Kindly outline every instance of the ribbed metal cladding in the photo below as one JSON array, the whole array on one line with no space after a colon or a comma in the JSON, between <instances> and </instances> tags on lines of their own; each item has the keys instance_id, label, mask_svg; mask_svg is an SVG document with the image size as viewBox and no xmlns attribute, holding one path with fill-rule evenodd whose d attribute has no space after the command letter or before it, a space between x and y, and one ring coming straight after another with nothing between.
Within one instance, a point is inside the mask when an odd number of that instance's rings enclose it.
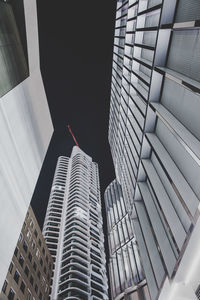
<instances>
[{"instance_id":1,"label":"ribbed metal cladding","mask_svg":"<svg viewBox=\"0 0 200 300\"><path fill-rule=\"evenodd\" d=\"M200 120L199 116L200 106L200 83L199 76L200 72L199 57L200 29L199 25L200 15L199 1L171 0L154 1L150 0L144 0L134 1L130 0L125 2L117 1L117 5L113 57L109 127L109 132L108 136L116 174L116 179L120 183L128 214L132 219L135 237L138 245L146 279L152 300L158 299L167 284L171 287L178 270L199 217L199 209L200 191L199 187L200 169ZM121 283L116 278L117 294L121 288ZM117 261L117 256L112 259ZM195 292L193 286L193 298Z\"/></svg>"},{"instance_id":2,"label":"ribbed metal cladding","mask_svg":"<svg viewBox=\"0 0 200 300\"><path fill-rule=\"evenodd\" d=\"M198 20L199 18L200 12L200 8L199 1L197 0L188 1L186 0L180 0L178 3L177 13L175 17L176 17L175 22L182 22Z\"/></svg>"},{"instance_id":3,"label":"ribbed metal cladding","mask_svg":"<svg viewBox=\"0 0 200 300\"><path fill-rule=\"evenodd\" d=\"M107 281L105 265L104 238L102 228L101 203L99 184L98 165L87 155L79 148L75 146L73 150L70 158L60 157L58 163L52 188L52 193L62 190L62 207L59 208L54 206L54 209L60 209L60 222L57 228L56 235L52 231L55 227L48 227L52 217L49 213L52 207L52 195L50 198L44 225L43 233L50 251L55 251L53 246L56 245L56 252L53 252L55 260L51 299L84 299L82 300L91 299L95 300L104 299L108 299L107 290ZM63 170L63 185L59 186L58 177ZM49 241L49 233L51 233L51 237Z\"/></svg>"}]
</instances>

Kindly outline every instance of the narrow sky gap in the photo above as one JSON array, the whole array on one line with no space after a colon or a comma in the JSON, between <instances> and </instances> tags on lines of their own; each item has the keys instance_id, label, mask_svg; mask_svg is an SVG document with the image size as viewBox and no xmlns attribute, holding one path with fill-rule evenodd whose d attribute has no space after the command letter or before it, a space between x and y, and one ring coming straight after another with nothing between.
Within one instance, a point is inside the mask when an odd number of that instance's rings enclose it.
<instances>
[{"instance_id":1,"label":"narrow sky gap","mask_svg":"<svg viewBox=\"0 0 200 300\"><path fill-rule=\"evenodd\" d=\"M31 204L38 220L40 227L42 228L54 173L58 156L63 155L70 156L74 142L67 128L69 123L81 149L93 158L99 165L101 191L102 203L102 212L105 221L104 192L109 183L115 178L113 166L108 141L108 132L112 55L113 44L116 0L95 2L90 0L82 2L60 0L59 2L43 0L44 1L37 1L39 34L41 70L51 115L55 130L32 200ZM104 231L106 234L106 222L104 222Z\"/></svg>"}]
</instances>

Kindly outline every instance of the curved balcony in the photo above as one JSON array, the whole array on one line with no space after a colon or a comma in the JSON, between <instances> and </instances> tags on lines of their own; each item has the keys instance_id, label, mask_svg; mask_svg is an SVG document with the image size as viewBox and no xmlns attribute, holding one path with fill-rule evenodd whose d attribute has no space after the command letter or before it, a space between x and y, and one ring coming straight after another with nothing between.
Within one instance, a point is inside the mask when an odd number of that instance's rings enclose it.
<instances>
[{"instance_id":1,"label":"curved balcony","mask_svg":"<svg viewBox=\"0 0 200 300\"><path fill-rule=\"evenodd\" d=\"M84 234L83 234L78 230L73 230L73 231L65 236L64 241L64 242L71 238L72 237L77 237L81 238L84 242L88 243L89 237Z\"/></svg>"},{"instance_id":2,"label":"curved balcony","mask_svg":"<svg viewBox=\"0 0 200 300\"><path fill-rule=\"evenodd\" d=\"M64 237L65 235L66 237L69 233L74 232L76 231L81 233L82 234L84 235L82 236L87 236L87 237L89 236L89 232L79 225L72 225L72 227L71 227L65 231ZM69 226L68 222L66 225Z\"/></svg>"},{"instance_id":3,"label":"curved balcony","mask_svg":"<svg viewBox=\"0 0 200 300\"><path fill-rule=\"evenodd\" d=\"M67 252L62 258L62 262L61 266L64 266L65 264L65 260L72 256L72 255L76 255L76 254L81 258L86 260L88 259L88 255L79 250L80 249L74 248L76 249L72 249Z\"/></svg>"},{"instance_id":4,"label":"curved balcony","mask_svg":"<svg viewBox=\"0 0 200 300\"><path fill-rule=\"evenodd\" d=\"M76 218L78 219L72 220L67 221L67 225L70 226L75 225L76 227L76 225L81 227L82 228L87 231L88 230L88 226L85 226L86 224L83 223L80 219L81 218ZM84 226L82 225L84 224Z\"/></svg>"},{"instance_id":5,"label":"curved balcony","mask_svg":"<svg viewBox=\"0 0 200 300\"><path fill-rule=\"evenodd\" d=\"M79 291L82 294L86 296L88 296L89 288L88 284L87 284L76 278L71 278L67 280L63 285L59 286L59 295L63 292L67 292L73 290Z\"/></svg>"},{"instance_id":6,"label":"curved balcony","mask_svg":"<svg viewBox=\"0 0 200 300\"><path fill-rule=\"evenodd\" d=\"M62 277L65 273L67 273L69 269L70 268L74 268L72 267L76 268L75 267L79 269L80 271L81 272L85 274L87 274L89 271L87 266L85 266L82 264L75 262L73 258L73 262L69 262L66 266L61 269L61 273L60 273Z\"/></svg>"},{"instance_id":7,"label":"curved balcony","mask_svg":"<svg viewBox=\"0 0 200 300\"><path fill-rule=\"evenodd\" d=\"M88 256L89 255L89 251L86 249L84 248L86 247L80 247L80 244L76 243L72 243L64 250L66 250L65 253L69 253L67 252L70 251L74 249L76 249L82 252L83 254ZM63 260L65 255L63 251Z\"/></svg>"},{"instance_id":8,"label":"curved balcony","mask_svg":"<svg viewBox=\"0 0 200 300\"><path fill-rule=\"evenodd\" d=\"M72 263L75 258L76 262L82 264L86 267L87 267L89 262L88 263L88 259L83 258L79 255L74 254L72 255L71 255L63 261L61 269L68 265L68 263Z\"/></svg>"},{"instance_id":9,"label":"curved balcony","mask_svg":"<svg viewBox=\"0 0 200 300\"><path fill-rule=\"evenodd\" d=\"M79 264L70 264L71 266L68 265L63 271L62 275L60 277L60 281L58 282L63 282L65 280L66 276L71 274L71 271L77 272L77 274L81 274L79 275L85 277L83 278L87 278L89 277L89 273L87 268L85 272L82 267L81 269Z\"/></svg>"},{"instance_id":10,"label":"curved balcony","mask_svg":"<svg viewBox=\"0 0 200 300\"><path fill-rule=\"evenodd\" d=\"M82 281L87 284L88 284L89 277L88 274L85 274L81 272L76 270L71 269L69 270L65 273L60 278L59 284L60 286L68 281L68 279L75 278Z\"/></svg>"},{"instance_id":11,"label":"curved balcony","mask_svg":"<svg viewBox=\"0 0 200 300\"><path fill-rule=\"evenodd\" d=\"M64 253L66 252L66 248L73 243L76 242L80 245L84 247L86 249L90 248L89 247L88 243L84 241L83 243L82 237L81 239L79 236L74 237L76 236L71 236L73 237L68 238L66 242L64 243L63 252Z\"/></svg>"}]
</instances>

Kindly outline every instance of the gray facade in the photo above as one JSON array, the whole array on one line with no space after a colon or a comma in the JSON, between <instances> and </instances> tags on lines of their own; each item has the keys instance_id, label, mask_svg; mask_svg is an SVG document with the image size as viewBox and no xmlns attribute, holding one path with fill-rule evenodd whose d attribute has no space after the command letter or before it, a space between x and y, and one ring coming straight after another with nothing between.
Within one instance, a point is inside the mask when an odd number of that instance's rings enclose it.
<instances>
[{"instance_id":1,"label":"gray facade","mask_svg":"<svg viewBox=\"0 0 200 300\"><path fill-rule=\"evenodd\" d=\"M117 8L113 60L109 132L109 141L117 178L122 187L122 191L132 218L135 236L137 241L146 279L152 300L157 299L171 299L169 295L179 269L187 252L187 246L195 250L198 244L191 246L193 233L198 223L199 212L200 146L200 120L199 116L200 106L200 89L199 30L200 8L199 1L166 1L159 0L153 1L117 1ZM199 284L195 279L191 288L191 299L195 299L195 290Z\"/></svg>"}]
</instances>

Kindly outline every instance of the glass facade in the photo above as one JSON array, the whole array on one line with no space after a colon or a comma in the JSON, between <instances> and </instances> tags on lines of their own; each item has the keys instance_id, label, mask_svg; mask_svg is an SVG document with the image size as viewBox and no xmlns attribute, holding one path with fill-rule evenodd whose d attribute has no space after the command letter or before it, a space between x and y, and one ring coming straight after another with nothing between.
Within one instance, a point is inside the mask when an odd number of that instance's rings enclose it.
<instances>
[{"instance_id":1,"label":"glass facade","mask_svg":"<svg viewBox=\"0 0 200 300\"><path fill-rule=\"evenodd\" d=\"M140 257L133 229L133 224L126 206L126 202L123 196L120 184L115 179L107 188L104 196L106 208L108 232L109 252L109 264L110 286L112 295L112 299L133 299L123 296L130 293L136 297L141 293L143 293L143 300L150 299L148 293L140 260ZM131 287L131 292L129 290Z\"/></svg>"},{"instance_id":2,"label":"glass facade","mask_svg":"<svg viewBox=\"0 0 200 300\"><path fill-rule=\"evenodd\" d=\"M199 1L194 0L190 1L145 0L133 1L117 1L116 25L115 30L112 77L109 131L109 140L116 173L117 180L121 185L133 223L134 232L137 240L147 282L152 300L157 299L166 280L171 280L176 273L188 242L199 215L198 209L200 196L199 184L200 172L200 126L198 114L200 107L200 91L199 28L200 10Z\"/></svg>"},{"instance_id":3,"label":"glass facade","mask_svg":"<svg viewBox=\"0 0 200 300\"><path fill-rule=\"evenodd\" d=\"M25 24L24 11L23 0L17 1L0 1L0 67L0 97L1 97L29 76L27 49L26 38Z\"/></svg>"}]
</instances>

